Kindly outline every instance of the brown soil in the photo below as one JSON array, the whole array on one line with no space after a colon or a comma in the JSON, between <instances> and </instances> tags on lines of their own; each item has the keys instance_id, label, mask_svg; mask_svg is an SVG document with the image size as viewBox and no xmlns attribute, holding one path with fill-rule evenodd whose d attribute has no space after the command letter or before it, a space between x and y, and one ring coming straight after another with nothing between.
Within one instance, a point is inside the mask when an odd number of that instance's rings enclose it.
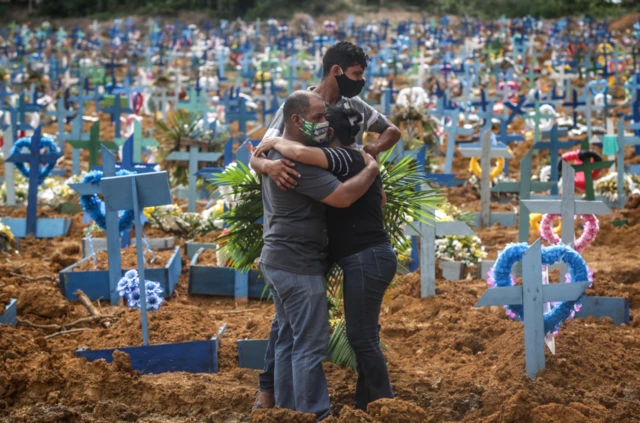
<instances>
[{"instance_id":1,"label":"brown soil","mask_svg":"<svg viewBox=\"0 0 640 423\"><path fill-rule=\"evenodd\" d=\"M149 268L162 268L168 265L169 260L174 253L174 250L156 250L144 252L144 256L146 262L145 266ZM104 270L108 270L108 256L106 251L100 251L96 253L97 261L94 262L92 259L88 260L73 268L73 271ZM137 252L135 247L129 247L129 248L121 250L121 261L123 269L133 269L137 268ZM151 260L155 257L155 260L151 264Z\"/></svg>"},{"instance_id":2,"label":"brown soil","mask_svg":"<svg viewBox=\"0 0 640 423\"><path fill-rule=\"evenodd\" d=\"M215 231L205 234L200 234L196 235L193 239L193 242L200 243L216 243L218 238L219 237L221 232L217 231Z\"/></svg>"},{"instance_id":3,"label":"brown soil","mask_svg":"<svg viewBox=\"0 0 640 423\"><path fill-rule=\"evenodd\" d=\"M197 264L203 266L217 266L217 258L215 250L206 249L198 257L198 259Z\"/></svg>"}]
</instances>

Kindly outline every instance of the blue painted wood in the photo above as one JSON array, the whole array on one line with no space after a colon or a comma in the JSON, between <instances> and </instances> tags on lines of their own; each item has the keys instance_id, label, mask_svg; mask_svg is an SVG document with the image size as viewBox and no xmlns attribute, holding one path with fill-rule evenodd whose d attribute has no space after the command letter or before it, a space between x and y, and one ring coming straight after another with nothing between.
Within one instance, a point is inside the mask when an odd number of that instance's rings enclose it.
<instances>
[{"instance_id":1,"label":"blue painted wood","mask_svg":"<svg viewBox=\"0 0 640 423\"><path fill-rule=\"evenodd\" d=\"M260 340L251 340L247 339L241 340L237 340L238 346L239 367L260 370L264 369L264 360L268 343L268 339Z\"/></svg>"},{"instance_id":2,"label":"blue painted wood","mask_svg":"<svg viewBox=\"0 0 640 423\"><path fill-rule=\"evenodd\" d=\"M584 294L590 283L586 282L576 282L569 284L562 284L542 285L542 272L541 243L539 238L525 253L523 257L523 281L522 286L501 287L486 290L475 306L493 306L522 304L524 308L523 322L524 328L526 373L531 379L535 379L537 372L545 368L544 339L545 339L543 306L543 302L568 301L574 301Z\"/></svg>"},{"instance_id":3,"label":"blue painted wood","mask_svg":"<svg viewBox=\"0 0 640 423\"><path fill-rule=\"evenodd\" d=\"M202 341L195 341L171 344L161 344L149 346L120 348L116 350L129 354L133 369L138 371L142 374L158 374L167 372L218 373L218 364L219 342L217 337L210 340ZM109 363L113 361L112 353L117 349L106 349L104 350L76 350L76 356L85 358L90 361L104 359Z\"/></svg>"},{"instance_id":4,"label":"blue painted wood","mask_svg":"<svg viewBox=\"0 0 640 423\"><path fill-rule=\"evenodd\" d=\"M216 249L216 244L210 243L197 243L188 241L184 243L185 249L185 254L188 259L192 259L195 254L201 249Z\"/></svg>"},{"instance_id":5,"label":"blue painted wood","mask_svg":"<svg viewBox=\"0 0 640 423\"><path fill-rule=\"evenodd\" d=\"M9 304L5 307L5 311L0 316L0 324L9 324L16 328L17 312L17 303L16 299L11 299Z\"/></svg>"},{"instance_id":6,"label":"blue painted wood","mask_svg":"<svg viewBox=\"0 0 640 423\"><path fill-rule=\"evenodd\" d=\"M465 182L464 180L456 179L457 174L448 174L445 173L441 174L425 174L425 179L426 177L428 183L432 183L442 187L452 187L461 186Z\"/></svg>"},{"instance_id":7,"label":"blue painted wood","mask_svg":"<svg viewBox=\"0 0 640 423\"><path fill-rule=\"evenodd\" d=\"M508 227L512 227L516 225L517 221L517 213L501 212L491 212L489 220L489 226L497 223L502 226ZM471 213L474 217L474 221L476 226L480 226L480 213Z\"/></svg>"},{"instance_id":8,"label":"blue painted wood","mask_svg":"<svg viewBox=\"0 0 640 423\"><path fill-rule=\"evenodd\" d=\"M62 154L50 153L43 155L40 151L40 142L42 137L41 132L41 126L35 129L34 133L30 138L31 142L30 153L26 154L17 151L5 160L14 163L29 163L29 178L28 199L26 225L26 234L37 235L37 191L40 184L39 177L42 164L56 163ZM24 97L20 96L21 100Z\"/></svg>"},{"instance_id":9,"label":"blue painted wood","mask_svg":"<svg viewBox=\"0 0 640 423\"><path fill-rule=\"evenodd\" d=\"M576 314L575 318L585 318L591 315L597 318L604 317L610 317L616 325L626 324L630 325L629 304L629 298L589 296L583 298L581 310Z\"/></svg>"},{"instance_id":10,"label":"blue painted wood","mask_svg":"<svg viewBox=\"0 0 640 423\"><path fill-rule=\"evenodd\" d=\"M36 238L55 238L55 237L67 235L71 224L71 219L65 218L37 218ZM27 222L25 218L3 218L3 223L10 227L12 232L16 238L24 238L27 234Z\"/></svg>"},{"instance_id":11,"label":"blue painted wood","mask_svg":"<svg viewBox=\"0 0 640 423\"><path fill-rule=\"evenodd\" d=\"M188 293L196 295L236 296L236 273L241 273L230 267L224 267L200 265L197 264L200 252L198 252L192 257L189 273L189 280ZM258 271L252 270L248 272L246 281L238 281L246 285L241 289L245 290L248 298L257 299L265 299L269 298L269 291L265 290L266 284Z\"/></svg>"},{"instance_id":12,"label":"blue painted wood","mask_svg":"<svg viewBox=\"0 0 640 423\"><path fill-rule=\"evenodd\" d=\"M107 300L110 296L109 271L105 270L83 271L74 271L74 268L92 258L88 257L62 270L59 274L60 284L60 291L63 296L69 300L76 301L75 290L80 289L93 301L100 299ZM147 268L145 271L145 276L147 280L158 282L163 290L162 296L166 298L172 295L178 282L182 266L180 251L180 247L176 247L173 254L164 268ZM118 273L121 278L129 269L121 269Z\"/></svg>"},{"instance_id":13,"label":"blue painted wood","mask_svg":"<svg viewBox=\"0 0 640 423\"><path fill-rule=\"evenodd\" d=\"M188 161L189 175L188 200L188 212L196 212L196 188L199 162L216 162L222 155L221 153L207 152L199 152L199 148L196 146L191 146L188 152L173 152L169 154L165 160L172 161Z\"/></svg>"}]
</instances>

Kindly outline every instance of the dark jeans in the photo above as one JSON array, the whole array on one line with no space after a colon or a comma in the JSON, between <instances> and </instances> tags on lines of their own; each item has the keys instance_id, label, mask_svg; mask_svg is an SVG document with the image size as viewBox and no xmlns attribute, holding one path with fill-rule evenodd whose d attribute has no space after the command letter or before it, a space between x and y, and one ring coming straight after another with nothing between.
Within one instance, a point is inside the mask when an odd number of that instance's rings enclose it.
<instances>
[{"instance_id":1,"label":"dark jeans","mask_svg":"<svg viewBox=\"0 0 640 423\"><path fill-rule=\"evenodd\" d=\"M307 413L314 413L320 421L329 415L330 407L327 384L322 364L326 357L329 338L328 310L325 277L320 275L300 275L262 265L261 270L267 284L271 290L276 310L278 330L274 346L268 346L274 354L273 365L273 383L276 406Z\"/></svg>"},{"instance_id":2,"label":"dark jeans","mask_svg":"<svg viewBox=\"0 0 640 423\"><path fill-rule=\"evenodd\" d=\"M357 408L366 409L368 403L381 398L394 398L384 357L380 348L379 331L379 314L385 291L395 275L397 264L396 256L390 244L383 244L342 259L338 263L343 269L345 274L344 285L344 299L348 338L356 354L358 375L355 402ZM279 330L277 315L273 321L270 333L263 372L259 376L259 389L263 392L274 392L275 347Z\"/></svg>"},{"instance_id":3,"label":"dark jeans","mask_svg":"<svg viewBox=\"0 0 640 423\"><path fill-rule=\"evenodd\" d=\"M382 398L394 398L385 359L381 349L379 333L380 329L379 320L380 311L385 292L395 275L397 267L397 259L390 242L363 251L338 261L339 266L344 270L344 301L347 336L356 356L358 377L355 396L355 407L362 410L366 410L369 403Z\"/></svg>"}]
</instances>

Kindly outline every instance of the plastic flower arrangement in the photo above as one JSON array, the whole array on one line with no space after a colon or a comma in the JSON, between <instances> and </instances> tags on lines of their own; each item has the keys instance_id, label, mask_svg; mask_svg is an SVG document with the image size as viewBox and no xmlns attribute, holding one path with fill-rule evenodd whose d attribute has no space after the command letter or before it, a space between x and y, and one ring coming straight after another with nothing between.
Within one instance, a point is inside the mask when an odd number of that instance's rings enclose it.
<instances>
[{"instance_id":1,"label":"plastic flower arrangement","mask_svg":"<svg viewBox=\"0 0 640 423\"><path fill-rule=\"evenodd\" d=\"M204 234L223 228L223 221L221 217L224 211L224 207L223 200L218 200L214 205L200 213L195 213L183 212L181 208L175 204L164 206L146 208L143 212L151 227L161 230L168 233L173 233L188 237L193 237L198 234Z\"/></svg>"},{"instance_id":2,"label":"plastic flower arrangement","mask_svg":"<svg viewBox=\"0 0 640 423\"><path fill-rule=\"evenodd\" d=\"M128 270L118 283L117 290L120 296L126 298L128 306L131 308L141 308L141 296L138 273L136 270ZM164 301L164 298L159 295L163 292L159 283L151 281L145 281L146 301L147 310L159 310L160 306Z\"/></svg>"},{"instance_id":3,"label":"plastic flower arrangement","mask_svg":"<svg viewBox=\"0 0 640 423\"><path fill-rule=\"evenodd\" d=\"M594 182L594 191L595 195L601 196L610 201L615 203L618 199L617 182L617 172L612 172ZM640 193L640 175L624 174L624 195L627 197L635 193Z\"/></svg>"},{"instance_id":4,"label":"plastic flower arrangement","mask_svg":"<svg viewBox=\"0 0 640 423\"><path fill-rule=\"evenodd\" d=\"M17 172L15 175L15 195L16 205L21 205L25 204L27 200L28 190L28 183L27 179ZM0 199L1 205L5 205L7 200L6 183L4 181L0 187Z\"/></svg>"},{"instance_id":5,"label":"plastic flower arrangement","mask_svg":"<svg viewBox=\"0 0 640 423\"><path fill-rule=\"evenodd\" d=\"M11 231L10 227L1 222L0 223L0 237L4 238L8 243L13 245L15 241L14 235Z\"/></svg>"},{"instance_id":6,"label":"plastic flower arrangement","mask_svg":"<svg viewBox=\"0 0 640 423\"><path fill-rule=\"evenodd\" d=\"M480 260L484 259L487 255L479 237L475 236L453 236L437 237L435 246L437 259L461 262L467 266L476 266ZM470 224L468 215L452 205L446 203L441 210L436 210L436 217L438 221L451 221L455 220L466 221Z\"/></svg>"},{"instance_id":7,"label":"plastic flower arrangement","mask_svg":"<svg viewBox=\"0 0 640 423\"><path fill-rule=\"evenodd\" d=\"M76 176L65 180L48 176L38 188L38 202L48 205L53 208L57 208L63 203L73 201L76 194L69 186L70 183L80 182L80 178ZM28 180L19 173L15 173L15 193L17 205L23 205L27 203L28 189ZM6 204L7 197L6 190L6 182L0 186L0 205Z\"/></svg>"}]
</instances>

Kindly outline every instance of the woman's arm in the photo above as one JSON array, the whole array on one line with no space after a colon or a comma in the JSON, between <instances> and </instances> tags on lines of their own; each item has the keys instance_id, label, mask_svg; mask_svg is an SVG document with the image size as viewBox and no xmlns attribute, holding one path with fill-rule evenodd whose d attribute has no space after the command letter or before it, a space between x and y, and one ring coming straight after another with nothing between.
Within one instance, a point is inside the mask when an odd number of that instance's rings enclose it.
<instances>
[{"instance_id":1,"label":"woman's arm","mask_svg":"<svg viewBox=\"0 0 640 423\"><path fill-rule=\"evenodd\" d=\"M256 155L261 154L271 149L275 149L287 158L297 161L301 163L328 169L328 161L325 153L321 148L313 147L308 147L298 142L287 140L280 137L262 141L256 150Z\"/></svg>"}]
</instances>

